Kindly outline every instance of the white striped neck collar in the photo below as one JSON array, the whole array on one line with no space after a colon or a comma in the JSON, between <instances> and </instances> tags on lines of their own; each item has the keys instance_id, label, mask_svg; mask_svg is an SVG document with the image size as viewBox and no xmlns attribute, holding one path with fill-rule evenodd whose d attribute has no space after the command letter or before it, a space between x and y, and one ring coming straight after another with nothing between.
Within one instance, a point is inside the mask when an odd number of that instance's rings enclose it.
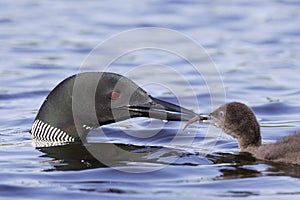
<instances>
[{"instance_id":1,"label":"white striped neck collar","mask_svg":"<svg viewBox=\"0 0 300 200\"><path fill-rule=\"evenodd\" d=\"M38 119L34 121L31 131L32 137L36 144L36 146L46 146L44 145L40 145L40 144L45 143L54 144L52 145L45 145L48 146L55 146L72 142L75 142L75 138L69 135L69 134L62 130L58 128L52 126Z\"/></svg>"}]
</instances>

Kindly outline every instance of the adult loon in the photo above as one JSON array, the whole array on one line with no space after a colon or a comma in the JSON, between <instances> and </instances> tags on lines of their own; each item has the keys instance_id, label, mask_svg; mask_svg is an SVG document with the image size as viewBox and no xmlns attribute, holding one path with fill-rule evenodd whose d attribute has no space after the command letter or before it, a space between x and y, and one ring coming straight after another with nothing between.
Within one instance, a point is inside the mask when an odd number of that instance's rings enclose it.
<instances>
[{"instance_id":1,"label":"adult loon","mask_svg":"<svg viewBox=\"0 0 300 200\"><path fill-rule=\"evenodd\" d=\"M187 120L197 115L194 112L168 102L160 100L149 95L134 82L123 76L115 73L103 72L87 72L74 75L64 80L53 89L43 103L33 123L31 131L33 139L38 141L64 143L75 142L80 142L90 130L106 124L112 123L128 119L134 117L146 117L172 121Z\"/></svg>"}]
</instances>

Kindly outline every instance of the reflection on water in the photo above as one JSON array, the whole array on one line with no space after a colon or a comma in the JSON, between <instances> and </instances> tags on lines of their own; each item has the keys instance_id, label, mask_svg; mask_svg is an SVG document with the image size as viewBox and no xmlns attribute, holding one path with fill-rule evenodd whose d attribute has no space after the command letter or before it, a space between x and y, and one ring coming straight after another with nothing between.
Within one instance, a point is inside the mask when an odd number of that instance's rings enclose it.
<instances>
[{"instance_id":1,"label":"reflection on water","mask_svg":"<svg viewBox=\"0 0 300 200\"><path fill-rule=\"evenodd\" d=\"M165 164L169 164L164 162L165 159L171 156L175 156L179 157L183 152L165 148L157 155L154 154L161 148L156 147L136 146L132 145L120 144L100 143L90 144L78 144L71 144L63 146L45 147L39 148L37 149L45 154L41 157L48 157L54 159L46 163L52 164L54 168L49 170L60 170L64 171L71 170L80 170L96 168L103 167L108 167L117 168L118 166L139 165L147 164L147 166L151 166L151 162L154 165ZM141 172L136 172L132 171L132 173L143 173ZM154 166L153 170L157 170ZM89 152L93 152L92 154Z\"/></svg>"},{"instance_id":2,"label":"reflection on water","mask_svg":"<svg viewBox=\"0 0 300 200\"><path fill-rule=\"evenodd\" d=\"M157 154L158 150L162 148L158 147L136 146L132 145L100 143L92 144L82 144L78 143L62 146L36 148L44 154L41 157L51 158L51 160L43 162L49 164L54 167L44 171L69 171L90 169L97 168L113 168L124 172L125 173L142 173L154 171L167 167L168 165L181 166L190 166L215 165L221 174L211 178L215 180L258 177L267 175L270 176L288 176L300 178L300 166L296 165L259 160L255 159L251 154L247 153L232 154L228 153L214 153L200 159L200 155L196 153L187 153L181 150L164 148L159 154ZM135 171L135 167L141 166L145 165L148 169L144 171L142 170ZM89 151L92 151L98 155L100 159L95 158ZM132 169L127 171L123 171L122 167L132 167ZM170 157L176 157L175 162L168 162ZM124 154L123 150L133 153ZM197 157L197 163L192 157ZM118 153L117 149L120 149Z\"/></svg>"}]
</instances>

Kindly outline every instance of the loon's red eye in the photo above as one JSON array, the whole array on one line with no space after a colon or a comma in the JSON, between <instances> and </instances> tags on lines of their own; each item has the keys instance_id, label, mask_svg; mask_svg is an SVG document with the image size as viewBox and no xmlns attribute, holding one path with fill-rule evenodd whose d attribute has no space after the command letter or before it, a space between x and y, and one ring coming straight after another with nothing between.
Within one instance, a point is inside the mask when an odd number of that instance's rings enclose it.
<instances>
[{"instance_id":1,"label":"loon's red eye","mask_svg":"<svg viewBox=\"0 0 300 200\"><path fill-rule=\"evenodd\" d=\"M113 90L110 94L110 98L113 99L118 99L120 96L120 92L114 91Z\"/></svg>"}]
</instances>

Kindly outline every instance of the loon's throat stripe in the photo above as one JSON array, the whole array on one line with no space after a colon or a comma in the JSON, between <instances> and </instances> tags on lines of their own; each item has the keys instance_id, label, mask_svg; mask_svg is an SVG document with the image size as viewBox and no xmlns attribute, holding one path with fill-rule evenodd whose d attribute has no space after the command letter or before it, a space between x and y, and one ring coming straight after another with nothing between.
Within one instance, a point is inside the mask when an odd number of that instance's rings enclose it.
<instances>
[{"instance_id":1,"label":"loon's throat stripe","mask_svg":"<svg viewBox=\"0 0 300 200\"><path fill-rule=\"evenodd\" d=\"M73 142L76 140L65 132L42 121L38 119L33 123L32 128L32 133L33 139L46 141L53 142Z\"/></svg>"}]
</instances>

